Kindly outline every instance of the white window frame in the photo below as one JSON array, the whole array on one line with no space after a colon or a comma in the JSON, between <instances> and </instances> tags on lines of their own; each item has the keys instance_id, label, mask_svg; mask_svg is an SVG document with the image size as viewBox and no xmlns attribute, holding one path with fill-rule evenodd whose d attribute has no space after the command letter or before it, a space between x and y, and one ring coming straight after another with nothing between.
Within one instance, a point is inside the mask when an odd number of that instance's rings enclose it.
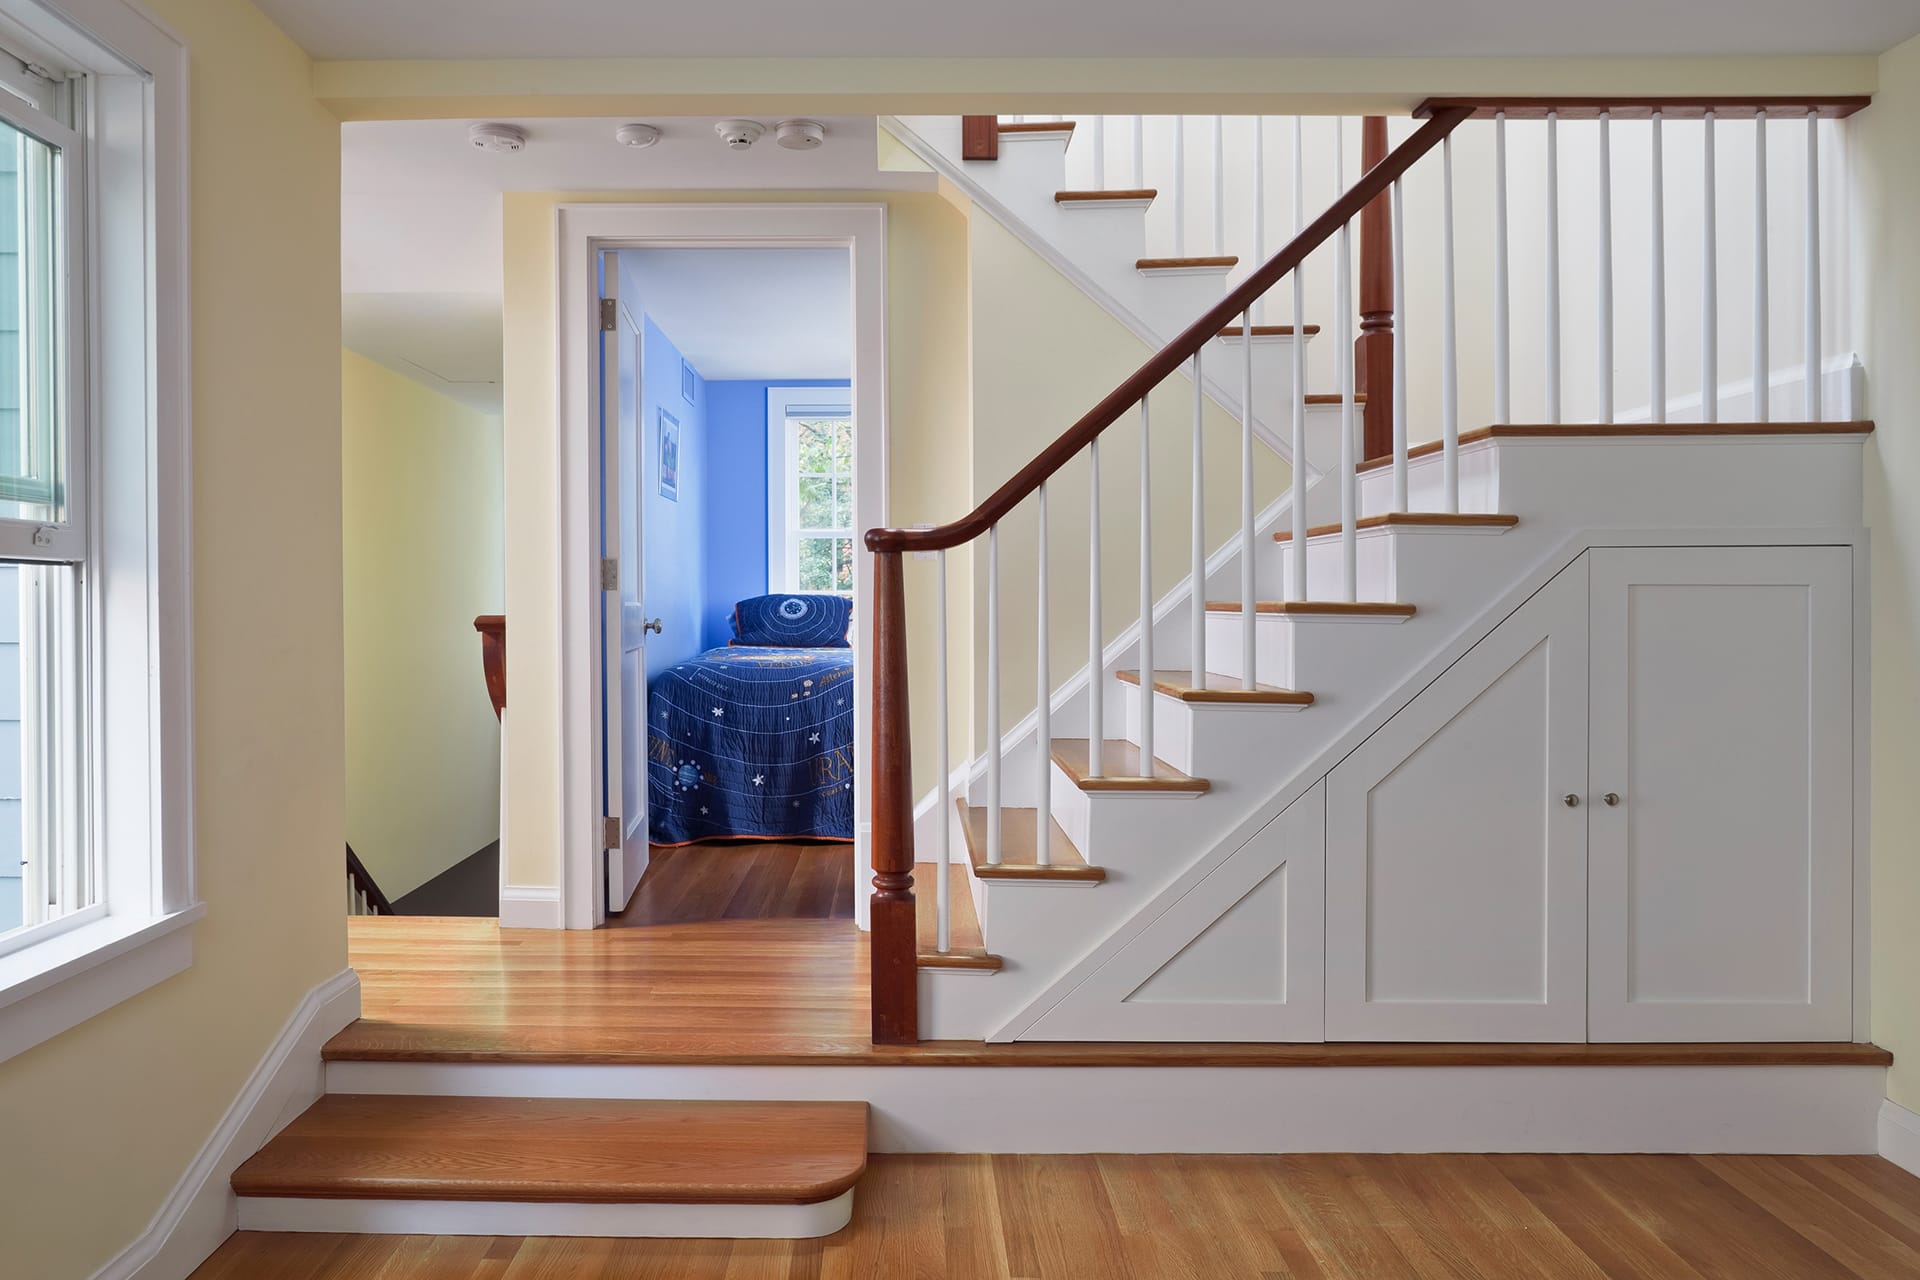
<instances>
[{"instance_id":1,"label":"white window frame","mask_svg":"<svg viewBox=\"0 0 1920 1280\"><path fill-rule=\"evenodd\" d=\"M0 533L0 557L83 564L78 580L82 829L98 882L94 905L9 936L0 947L0 1062L191 966L193 922L203 915L193 876L191 618L187 51L183 42L129 0L0 0L0 115L45 138L38 111L18 91L26 63L60 78L82 75L65 167L69 501L61 522Z\"/></svg>"},{"instance_id":2,"label":"white window frame","mask_svg":"<svg viewBox=\"0 0 1920 1280\"><path fill-rule=\"evenodd\" d=\"M798 417L853 417L850 389L831 387L770 387L767 392L767 484L768 592L798 592L798 542L801 531L792 525L798 491L796 434L789 424ZM858 537L857 529L850 526L850 536Z\"/></svg>"}]
</instances>

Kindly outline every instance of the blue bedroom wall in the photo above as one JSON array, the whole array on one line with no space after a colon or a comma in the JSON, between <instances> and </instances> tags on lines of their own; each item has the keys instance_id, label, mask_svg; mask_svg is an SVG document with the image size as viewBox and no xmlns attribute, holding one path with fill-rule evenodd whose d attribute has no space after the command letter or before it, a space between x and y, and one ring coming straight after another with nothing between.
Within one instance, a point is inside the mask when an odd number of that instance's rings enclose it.
<instances>
[{"instance_id":1,"label":"blue bedroom wall","mask_svg":"<svg viewBox=\"0 0 1920 1280\"><path fill-rule=\"evenodd\" d=\"M716 380L706 384L706 425L712 465L706 470L706 549L704 646L725 646L731 638L730 614L735 601L767 592L767 487L766 395L769 387L851 387L847 379L787 379L769 380Z\"/></svg>"},{"instance_id":2,"label":"blue bedroom wall","mask_svg":"<svg viewBox=\"0 0 1920 1280\"><path fill-rule=\"evenodd\" d=\"M662 631L647 642L648 669L658 672L703 650L706 476L710 453L706 422L706 384L695 372L690 402L683 393L682 354L670 337L648 316L643 316L640 410L645 446L642 504L644 518L645 606L649 616L661 619ZM679 421L677 492L672 499L661 493L661 410Z\"/></svg>"}]
</instances>

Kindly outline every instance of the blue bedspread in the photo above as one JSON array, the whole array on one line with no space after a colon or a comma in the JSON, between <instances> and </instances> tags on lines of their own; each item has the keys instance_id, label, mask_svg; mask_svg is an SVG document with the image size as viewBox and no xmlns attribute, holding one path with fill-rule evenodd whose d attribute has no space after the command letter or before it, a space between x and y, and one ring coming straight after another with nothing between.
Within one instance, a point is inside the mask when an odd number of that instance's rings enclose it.
<instances>
[{"instance_id":1,"label":"blue bedspread","mask_svg":"<svg viewBox=\"0 0 1920 1280\"><path fill-rule=\"evenodd\" d=\"M738 646L710 650L649 678L648 778L651 837L655 844L672 845L715 837L853 838L853 783L854 683L851 651L844 648L775 648Z\"/></svg>"}]
</instances>

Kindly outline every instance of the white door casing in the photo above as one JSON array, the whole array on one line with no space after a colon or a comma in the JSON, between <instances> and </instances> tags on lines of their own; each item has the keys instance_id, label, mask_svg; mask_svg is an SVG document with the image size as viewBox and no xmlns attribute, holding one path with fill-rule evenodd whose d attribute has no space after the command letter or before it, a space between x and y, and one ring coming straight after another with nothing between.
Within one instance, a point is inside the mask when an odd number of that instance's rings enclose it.
<instances>
[{"instance_id":1,"label":"white door casing","mask_svg":"<svg viewBox=\"0 0 1920 1280\"><path fill-rule=\"evenodd\" d=\"M1325 788L1322 783L1302 795L1020 1036L1024 1040L1239 1041L1317 1041L1323 1039L1323 844L1325 832ZM1050 892L1026 887L1002 891Z\"/></svg>"},{"instance_id":2,"label":"white door casing","mask_svg":"<svg viewBox=\"0 0 1920 1280\"><path fill-rule=\"evenodd\" d=\"M1327 776L1326 1035L1329 1040L1580 1041L1586 1039L1586 565L1583 558L1562 571L1347 757Z\"/></svg>"},{"instance_id":3,"label":"white door casing","mask_svg":"<svg viewBox=\"0 0 1920 1280\"><path fill-rule=\"evenodd\" d=\"M1594 1040L1845 1040L1852 1027L1852 549L1834 546L1595 549L1591 554L1591 1033Z\"/></svg>"}]
</instances>

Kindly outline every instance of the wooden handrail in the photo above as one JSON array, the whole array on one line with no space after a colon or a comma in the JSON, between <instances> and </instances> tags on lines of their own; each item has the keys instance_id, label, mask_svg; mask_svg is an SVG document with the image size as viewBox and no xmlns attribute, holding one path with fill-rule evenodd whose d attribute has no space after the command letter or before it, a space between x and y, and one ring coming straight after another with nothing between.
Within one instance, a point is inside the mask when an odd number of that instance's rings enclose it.
<instances>
[{"instance_id":1,"label":"wooden handrail","mask_svg":"<svg viewBox=\"0 0 1920 1280\"><path fill-rule=\"evenodd\" d=\"M982 536L1197 352L1381 194L1397 178L1474 113L1469 107L1437 107L1425 124L1367 172L1294 239L1158 352L1069 429L972 511L954 522L928 529L875 528L866 533L864 543L874 553L947 550Z\"/></svg>"},{"instance_id":2,"label":"wooden handrail","mask_svg":"<svg viewBox=\"0 0 1920 1280\"><path fill-rule=\"evenodd\" d=\"M503 615L481 615L474 620L474 628L482 636L482 653L483 675L496 718L500 718L506 704L506 623Z\"/></svg>"}]
</instances>

